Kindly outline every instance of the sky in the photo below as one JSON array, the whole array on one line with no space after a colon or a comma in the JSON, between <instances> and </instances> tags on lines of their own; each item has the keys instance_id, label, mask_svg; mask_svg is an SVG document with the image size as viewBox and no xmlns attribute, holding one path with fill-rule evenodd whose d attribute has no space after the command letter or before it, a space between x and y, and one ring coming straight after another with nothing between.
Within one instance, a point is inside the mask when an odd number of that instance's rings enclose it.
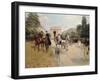
<instances>
[{"instance_id":1,"label":"sky","mask_svg":"<svg viewBox=\"0 0 100 81\"><path fill-rule=\"evenodd\" d=\"M66 30L70 28L74 28L79 24L81 24L82 20L82 16L85 16L87 20L87 23L89 23L89 16L85 15L81 15L69 14L65 14L51 13L37 13L38 17L39 15L39 20L42 26L45 30L50 31L48 30L52 27L56 27L54 26L59 27L63 28L62 29L62 30Z\"/></svg>"},{"instance_id":2,"label":"sky","mask_svg":"<svg viewBox=\"0 0 100 81\"><path fill-rule=\"evenodd\" d=\"M43 27L47 30L51 29L50 28L50 27L54 27L57 26L62 28L62 30L69 29L70 28L74 28L79 24L81 24L82 20L82 16L84 15L76 15L62 14L58 14L44 13L38 13L39 19L42 26ZM89 23L89 16L86 16L85 14L86 20L87 18L87 23Z\"/></svg>"}]
</instances>

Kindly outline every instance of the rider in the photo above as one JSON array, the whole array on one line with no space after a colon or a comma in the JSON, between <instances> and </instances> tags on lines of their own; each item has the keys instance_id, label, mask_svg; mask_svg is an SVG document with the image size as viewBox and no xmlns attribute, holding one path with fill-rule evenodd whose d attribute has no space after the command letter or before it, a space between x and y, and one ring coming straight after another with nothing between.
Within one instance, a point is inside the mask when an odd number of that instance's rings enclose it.
<instances>
[{"instance_id":1,"label":"rider","mask_svg":"<svg viewBox=\"0 0 100 81\"><path fill-rule=\"evenodd\" d=\"M50 34L49 35L48 31L46 31L46 37L49 45L51 45Z\"/></svg>"}]
</instances>

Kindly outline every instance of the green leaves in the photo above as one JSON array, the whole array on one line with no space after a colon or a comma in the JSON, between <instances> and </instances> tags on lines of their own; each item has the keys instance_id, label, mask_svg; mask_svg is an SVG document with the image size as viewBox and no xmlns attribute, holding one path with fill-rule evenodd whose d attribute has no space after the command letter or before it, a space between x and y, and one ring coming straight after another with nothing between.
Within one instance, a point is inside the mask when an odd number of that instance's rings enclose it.
<instances>
[{"instance_id":1,"label":"green leaves","mask_svg":"<svg viewBox=\"0 0 100 81\"><path fill-rule=\"evenodd\" d=\"M38 15L35 13L33 13L29 12L27 19L26 17L25 26L28 27L34 27L32 28L40 26L40 21L39 23Z\"/></svg>"},{"instance_id":2,"label":"green leaves","mask_svg":"<svg viewBox=\"0 0 100 81\"><path fill-rule=\"evenodd\" d=\"M87 24L87 21L85 16L83 16L82 19L82 24L77 26L77 31L80 37L81 38L85 38L89 39L89 24Z\"/></svg>"},{"instance_id":3,"label":"green leaves","mask_svg":"<svg viewBox=\"0 0 100 81\"><path fill-rule=\"evenodd\" d=\"M30 38L34 37L35 33L37 32L37 28L40 27L41 27L41 26L37 13L28 12L24 13L26 14L25 21L25 28L26 32L25 30L26 38L26 39L30 39Z\"/></svg>"}]
</instances>

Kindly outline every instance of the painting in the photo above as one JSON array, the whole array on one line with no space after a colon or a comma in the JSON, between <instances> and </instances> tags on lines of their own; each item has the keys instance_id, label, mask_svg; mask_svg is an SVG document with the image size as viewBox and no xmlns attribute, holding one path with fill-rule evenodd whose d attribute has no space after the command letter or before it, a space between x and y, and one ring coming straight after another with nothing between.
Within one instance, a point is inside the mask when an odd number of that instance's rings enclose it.
<instances>
[{"instance_id":1,"label":"painting","mask_svg":"<svg viewBox=\"0 0 100 81\"><path fill-rule=\"evenodd\" d=\"M27 12L25 14L25 36L26 40L25 45L25 66L26 68L43 67L51 67L68 66L75 66L88 65L89 63L89 40L89 25L90 27L89 17L88 15L84 15L62 14L43 13Z\"/></svg>"},{"instance_id":2,"label":"painting","mask_svg":"<svg viewBox=\"0 0 100 81\"><path fill-rule=\"evenodd\" d=\"M97 23L97 7L95 6L65 5L57 4L41 3L21 2L12 2L12 39L11 37L12 41L11 40L12 45L11 64L12 65L11 70L11 77L14 79L39 78L48 77L66 76L79 75L97 74Z\"/></svg>"}]
</instances>

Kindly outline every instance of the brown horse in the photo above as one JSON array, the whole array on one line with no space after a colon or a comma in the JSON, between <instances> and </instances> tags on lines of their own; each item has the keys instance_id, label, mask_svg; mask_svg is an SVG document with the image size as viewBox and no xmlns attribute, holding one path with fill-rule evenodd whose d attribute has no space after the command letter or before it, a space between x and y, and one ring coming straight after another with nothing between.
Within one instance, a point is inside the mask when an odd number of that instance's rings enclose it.
<instances>
[{"instance_id":1,"label":"brown horse","mask_svg":"<svg viewBox=\"0 0 100 81\"><path fill-rule=\"evenodd\" d=\"M46 37L46 34L44 38L43 35L40 33L36 34L34 37L34 41L33 39L34 43L34 49L37 48L39 52L42 48L43 52L45 48L46 52L47 51L49 47L50 43L50 39L48 39L47 35Z\"/></svg>"},{"instance_id":2,"label":"brown horse","mask_svg":"<svg viewBox=\"0 0 100 81\"><path fill-rule=\"evenodd\" d=\"M33 38L34 44L34 49L37 48L39 52L40 49L40 46L43 46L44 44L42 43L44 43L42 35L39 33L38 33L34 35L34 40ZM41 47L41 48L42 48L43 47Z\"/></svg>"}]
</instances>

